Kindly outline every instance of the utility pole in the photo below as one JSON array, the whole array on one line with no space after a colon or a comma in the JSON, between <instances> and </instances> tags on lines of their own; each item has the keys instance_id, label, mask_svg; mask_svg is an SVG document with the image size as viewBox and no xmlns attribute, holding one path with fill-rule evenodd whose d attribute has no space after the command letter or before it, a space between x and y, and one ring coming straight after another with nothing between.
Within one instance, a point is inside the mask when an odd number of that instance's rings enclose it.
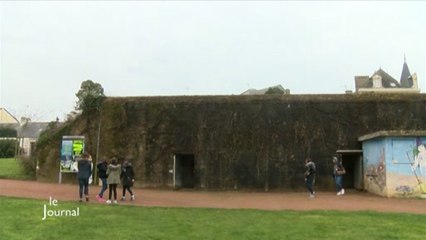
<instances>
[{"instance_id":1,"label":"utility pole","mask_svg":"<svg viewBox=\"0 0 426 240\"><path fill-rule=\"evenodd\" d=\"M97 168L97 165L99 161L99 152L100 140L101 122L101 111L99 106L98 105L98 109L99 117L98 122L97 139L96 152L96 156L94 168L94 170L96 166ZM95 170L94 173L94 183L99 183L98 180L97 175L97 171Z\"/></svg>"}]
</instances>

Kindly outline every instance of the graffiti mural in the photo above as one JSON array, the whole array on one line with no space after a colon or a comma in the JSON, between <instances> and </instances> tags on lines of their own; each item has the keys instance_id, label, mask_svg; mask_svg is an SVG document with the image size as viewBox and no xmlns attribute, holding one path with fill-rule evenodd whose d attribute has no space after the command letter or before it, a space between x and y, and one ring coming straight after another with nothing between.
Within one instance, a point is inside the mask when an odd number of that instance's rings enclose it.
<instances>
[{"instance_id":1,"label":"graffiti mural","mask_svg":"<svg viewBox=\"0 0 426 240\"><path fill-rule=\"evenodd\" d=\"M373 138L363 142L364 168L364 182L366 190L370 192L389 197L393 196L406 197L426 197L426 137L394 136L386 136Z\"/></svg>"},{"instance_id":2,"label":"graffiti mural","mask_svg":"<svg viewBox=\"0 0 426 240\"><path fill-rule=\"evenodd\" d=\"M414 158L415 160L412 166L413 172L415 172L418 167L420 172L420 173L422 176L426 176L426 148L424 144L422 144L417 147L418 150L417 153Z\"/></svg>"},{"instance_id":3,"label":"graffiti mural","mask_svg":"<svg viewBox=\"0 0 426 240\"><path fill-rule=\"evenodd\" d=\"M389 176L389 181L390 185L387 187L393 187L393 192L391 188L391 193L400 196L408 196L426 195L426 154L425 139L417 138L409 138L399 139L397 138L392 140L392 167L388 168Z\"/></svg>"},{"instance_id":4,"label":"graffiti mural","mask_svg":"<svg viewBox=\"0 0 426 240\"><path fill-rule=\"evenodd\" d=\"M366 168L366 179L365 183L367 188L370 191L378 194L383 195L385 194L386 182L386 170L385 155L385 151L383 147L380 151L380 155L378 155L378 158L374 157L375 153L370 151L370 155L367 158L369 161Z\"/></svg>"},{"instance_id":5,"label":"graffiti mural","mask_svg":"<svg viewBox=\"0 0 426 240\"><path fill-rule=\"evenodd\" d=\"M384 139L376 139L378 138L363 142L364 166L364 184L367 191L380 195L385 196L387 195L386 187L387 183L386 162L386 157L388 153L386 152L385 143Z\"/></svg>"},{"instance_id":6,"label":"graffiti mural","mask_svg":"<svg viewBox=\"0 0 426 240\"><path fill-rule=\"evenodd\" d=\"M419 144L417 147L417 151L414 155L414 162L412 165L412 170L415 176L418 183L421 194L426 194L426 148L425 144ZM419 173L418 175L417 171L418 169Z\"/></svg>"}]
</instances>

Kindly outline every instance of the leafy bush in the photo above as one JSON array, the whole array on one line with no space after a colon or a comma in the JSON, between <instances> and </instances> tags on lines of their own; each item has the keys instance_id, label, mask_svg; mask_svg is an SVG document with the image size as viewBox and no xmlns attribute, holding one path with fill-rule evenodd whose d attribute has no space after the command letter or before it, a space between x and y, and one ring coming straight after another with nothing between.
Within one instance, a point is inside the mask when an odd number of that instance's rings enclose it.
<instances>
[{"instance_id":1,"label":"leafy bush","mask_svg":"<svg viewBox=\"0 0 426 240\"><path fill-rule=\"evenodd\" d=\"M285 93L284 90L283 90L278 87L271 87L264 93L267 94L277 94L281 95Z\"/></svg>"},{"instance_id":2,"label":"leafy bush","mask_svg":"<svg viewBox=\"0 0 426 240\"><path fill-rule=\"evenodd\" d=\"M19 158L19 162L25 175L27 176L34 177L35 179L36 173L36 159L35 157L31 157L23 156Z\"/></svg>"},{"instance_id":3,"label":"leafy bush","mask_svg":"<svg viewBox=\"0 0 426 240\"><path fill-rule=\"evenodd\" d=\"M17 144L17 141L15 140L0 140L0 158L11 158L15 156L15 152Z\"/></svg>"},{"instance_id":4,"label":"leafy bush","mask_svg":"<svg viewBox=\"0 0 426 240\"><path fill-rule=\"evenodd\" d=\"M17 137L17 133L16 129L10 128L0 128L0 137Z\"/></svg>"}]
</instances>

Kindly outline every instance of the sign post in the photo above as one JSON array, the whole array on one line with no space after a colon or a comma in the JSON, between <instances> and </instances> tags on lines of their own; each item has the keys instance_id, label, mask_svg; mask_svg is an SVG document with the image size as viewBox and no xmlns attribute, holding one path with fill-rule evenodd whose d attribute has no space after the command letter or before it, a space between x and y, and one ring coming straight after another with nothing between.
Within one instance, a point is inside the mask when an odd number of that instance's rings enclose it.
<instances>
[{"instance_id":1,"label":"sign post","mask_svg":"<svg viewBox=\"0 0 426 240\"><path fill-rule=\"evenodd\" d=\"M61 153L60 160L59 183L63 182L62 181L62 173L77 173L78 169L77 161L81 156L84 151L85 143L85 136L63 136L62 138Z\"/></svg>"}]
</instances>

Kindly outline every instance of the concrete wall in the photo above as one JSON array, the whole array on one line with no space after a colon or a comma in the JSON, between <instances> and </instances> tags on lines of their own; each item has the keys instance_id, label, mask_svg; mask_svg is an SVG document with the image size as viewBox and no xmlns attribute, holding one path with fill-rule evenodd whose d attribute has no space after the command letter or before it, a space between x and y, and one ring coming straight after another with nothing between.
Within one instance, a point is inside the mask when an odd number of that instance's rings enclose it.
<instances>
[{"instance_id":1,"label":"concrete wall","mask_svg":"<svg viewBox=\"0 0 426 240\"><path fill-rule=\"evenodd\" d=\"M363 142L363 147L364 183L365 189L370 192L383 196L387 196L386 179L386 165L385 161L386 155L385 142L383 138L378 138Z\"/></svg>"},{"instance_id":2,"label":"concrete wall","mask_svg":"<svg viewBox=\"0 0 426 240\"><path fill-rule=\"evenodd\" d=\"M82 115L74 121L64 125L62 129L54 129L51 139L46 138L37 146L40 165L40 180L57 181L59 165L59 148L62 135L83 135L87 138L86 149L96 160L98 129L100 122L99 158L116 156L130 159L135 167L137 180L135 187L174 187L173 169L175 156L194 155L193 177L193 186L198 189L242 189L304 191L304 158L311 157L317 165L317 175L316 186L317 190L334 191L335 187L331 176L332 166L331 157L338 150L363 148L357 137L376 131L391 129L426 129L426 94L346 94L341 95L219 96L140 97L126 98L108 98L103 104L100 115Z\"/></svg>"}]
</instances>

